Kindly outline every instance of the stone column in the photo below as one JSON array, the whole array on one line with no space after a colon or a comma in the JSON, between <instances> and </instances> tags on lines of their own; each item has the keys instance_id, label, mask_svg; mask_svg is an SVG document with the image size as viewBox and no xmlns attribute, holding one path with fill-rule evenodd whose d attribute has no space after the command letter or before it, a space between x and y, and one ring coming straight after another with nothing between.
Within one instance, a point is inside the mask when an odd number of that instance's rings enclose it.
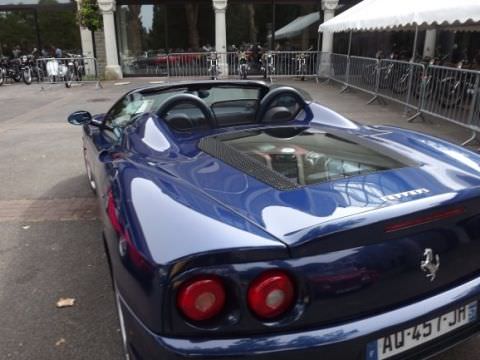
<instances>
[{"instance_id":1,"label":"stone column","mask_svg":"<svg viewBox=\"0 0 480 360\"><path fill-rule=\"evenodd\" d=\"M335 11L338 5L338 0L322 0L322 8L324 15L324 22L325 22L331 19L335 16ZM323 32L322 37L322 52L331 53L333 49L333 38L334 34L330 32Z\"/></svg>"},{"instance_id":2,"label":"stone column","mask_svg":"<svg viewBox=\"0 0 480 360\"><path fill-rule=\"evenodd\" d=\"M92 36L92 32L88 29L80 25L80 32L82 51L82 56L89 58L94 58L94 53ZM95 63L91 60L85 60L85 70L86 74L90 76L95 75ZM77 4L77 8L79 8L81 4L81 0L76 0Z\"/></svg>"},{"instance_id":3,"label":"stone column","mask_svg":"<svg viewBox=\"0 0 480 360\"><path fill-rule=\"evenodd\" d=\"M116 6L116 0L98 0L98 4L103 16L105 44L106 55L105 78L108 80L114 80L121 79L123 76L121 68L118 60L117 41L115 29L114 14Z\"/></svg>"},{"instance_id":4,"label":"stone column","mask_svg":"<svg viewBox=\"0 0 480 360\"><path fill-rule=\"evenodd\" d=\"M319 68L319 75L325 77L329 76L330 72L330 54L333 50L333 40L334 34L330 32L325 32L325 30L322 34L322 51L320 63ZM335 11L338 5L338 0L322 0L322 8L324 16L324 22L328 21L335 16Z\"/></svg>"},{"instance_id":5,"label":"stone column","mask_svg":"<svg viewBox=\"0 0 480 360\"><path fill-rule=\"evenodd\" d=\"M434 57L435 55L436 35L436 30L434 29L429 29L431 30L426 30L425 37L424 47L423 52L423 57Z\"/></svg>"},{"instance_id":6,"label":"stone column","mask_svg":"<svg viewBox=\"0 0 480 360\"><path fill-rule=\"evenodd\" d=\"M228 0L212 0L215 13L215 48L217 52L222 53L227 52L226 26L226 12L227 4ZM222 77L228 77L228 68L227 59L226 55L221 55L218 59Z\"/></svg>"}]
</instances>

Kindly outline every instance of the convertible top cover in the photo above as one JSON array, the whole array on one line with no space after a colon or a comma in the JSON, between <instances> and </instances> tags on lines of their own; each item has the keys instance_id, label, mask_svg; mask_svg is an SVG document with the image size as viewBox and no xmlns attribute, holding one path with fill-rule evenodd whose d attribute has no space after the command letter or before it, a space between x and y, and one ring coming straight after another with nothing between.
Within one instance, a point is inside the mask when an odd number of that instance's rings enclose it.
<instances>
[{"instance_id":1,"label":"convertible top cover","mask_svg":"<svg viewBox=\"0 0 480 360\"><path fill-rule=\"evenodd\" d=\"M284 127L242 131L205 138L198 144L203 151L256 178L274 187L285 190L328 181L415 165L409 160L401 158L396 154L386 154L377 149L373 143L359 140L353 140L324 131L309 127L301 127L288 126Z\"/></svg>"}]
</instances>

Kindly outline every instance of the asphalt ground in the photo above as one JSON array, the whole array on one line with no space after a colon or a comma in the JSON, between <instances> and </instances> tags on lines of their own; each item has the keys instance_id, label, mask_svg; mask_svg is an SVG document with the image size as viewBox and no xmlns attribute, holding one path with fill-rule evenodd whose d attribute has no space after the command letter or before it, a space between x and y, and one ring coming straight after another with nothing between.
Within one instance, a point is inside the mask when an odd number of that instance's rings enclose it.
<instances>
[{"instance_id":1,"label":"asphalt ground","mask_svg":"<svg viewBox=\"0 0 480 360\"><path fill-rule=\"evenodd\" d=\"M92 84L65 89L62 85L47 85L43 90L37 85L14 84L0 88L0 342L0 359L50 360L121 359L120 336L112 291L101 239L101 226L97 219L94 199L88 187L81 152L81 128L67 125L66 118L69 113L81 109L96 113L105 112L119 96L130 88L145 84L154 79L131 79L129 84L104 83L104 88L99 90ZM349 117L370 124L386 123L421 130L460 143L469 137L469 132L445 122L434 120L432 124L426 123L407 124L402 114L402 108L397 106L364 105L369 96L352 92L340 95L336 86L296 81L294 85L304 87L315 99ZM435 358L437 360L480 360L480 340L476 338L456 347ZM61 298L75 298L74 307L56 308L56 302Z\"/></svg>"}]
</instances>

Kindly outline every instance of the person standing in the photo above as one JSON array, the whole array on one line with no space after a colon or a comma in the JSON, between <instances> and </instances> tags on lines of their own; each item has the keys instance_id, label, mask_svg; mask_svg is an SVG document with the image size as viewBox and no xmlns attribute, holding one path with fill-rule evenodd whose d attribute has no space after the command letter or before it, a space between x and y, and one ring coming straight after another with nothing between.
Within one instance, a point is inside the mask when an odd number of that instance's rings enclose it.
<instances>
[{"instance_id":1,"label":"person standing","mask_svg":"<svg viewBox=\"0 0 480 360\"><path fill-rule=\"evenodd\" d=\"M20 45L16 45L14 49L13 51L12 49L12 55L14 59L15 59L19 58L22 52L21 49Z\"/></svg>"},{"instance_id":2,"label":"person standing","mask_svg":"<svg viewBox=\"0 0 480 360\"><path fill-rule=\"evenodd\" d=\"M63 56L63 51L61 49L54 46L53 48L56 50L54 50L55 58L62 58Z\"/></svg>"}]
</instances>

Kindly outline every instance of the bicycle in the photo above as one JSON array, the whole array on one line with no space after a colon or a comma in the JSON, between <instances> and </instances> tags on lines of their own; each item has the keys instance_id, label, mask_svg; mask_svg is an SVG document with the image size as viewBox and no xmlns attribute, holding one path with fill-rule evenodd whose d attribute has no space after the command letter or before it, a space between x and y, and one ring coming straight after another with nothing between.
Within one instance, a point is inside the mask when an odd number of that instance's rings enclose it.
<instances>
[{"instance_id":1,"label":"bicycle","mask_svg":"<svg viewBox=\"0 0 480 360\"><path fill-rule=\"evenodd\" d=\"M218 61L217 54L215 53L211 53L208 59L209 67L208 71L210 75L211 80L217 80L219 73L220 75L220 70L218 65Z\"/></svg>"}]
</instances>

